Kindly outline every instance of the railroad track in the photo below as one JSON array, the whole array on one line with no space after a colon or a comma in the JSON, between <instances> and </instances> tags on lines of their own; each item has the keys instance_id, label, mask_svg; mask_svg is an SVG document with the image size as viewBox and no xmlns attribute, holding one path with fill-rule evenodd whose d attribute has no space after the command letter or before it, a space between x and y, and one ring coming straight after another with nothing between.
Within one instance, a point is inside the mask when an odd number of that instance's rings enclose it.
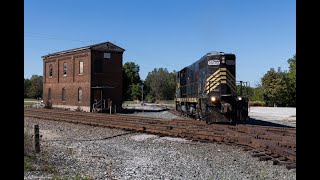
<instances>
[{"instance_id":1,"label":"railroad track","mask_svg":"<svg viewBox=\"0 0 320 180\"><path fill-rule=\"evenodd\" d=\"M285 165L289 170L296 167L296 128L289 128L267 127L252 125L239 125L233 126L229 125L213 124L208 125L204 122L200 121L181 119L165 120L167 119L141 117L135 116L93 113L70 111L55 109L47 109L25 108L24 111L24 116L34 118L61 121L113 128L117 128L127 130L131 130L155 134L167 136L181 137L193 140L211 142L220 142L239 146L244 148L245 151L251 151L254 157L259 157L260 161L271 160L276 165Z\"/></svg>"}]
</instances>

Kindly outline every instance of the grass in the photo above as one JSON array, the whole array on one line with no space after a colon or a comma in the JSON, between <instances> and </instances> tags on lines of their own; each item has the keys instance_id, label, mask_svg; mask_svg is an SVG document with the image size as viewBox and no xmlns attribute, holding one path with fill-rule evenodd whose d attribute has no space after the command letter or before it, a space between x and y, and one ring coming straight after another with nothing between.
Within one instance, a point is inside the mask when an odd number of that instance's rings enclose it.
<instances>
[{"instance_id":1,"label":"grass","mask_svg":"<svg viewBox=\"0 0 320 180\"><path fill-rule=\"evenodd\" d=\"M25 98L24 101L24 105L31 105L35 104L39 101L40 103L40 100L29 98Z\"/></svg>"},{"instance_id":2,"label":"grass","mask_svg":"<svg viewBox=\"0 0 320 180\"><path fill-rule=\"evenodd\" d=\"M24 104L25 105L32 105L37 103L35 102L25 101Z\"/></svg>"},{"instance_id":3,"label":"grass","mask_svg":"<svg viewBox=\"0 0 320 180\"><path fill-rule=\"evenodd\" d=\"M251 106L266 106L266 103L262 101L250 101L249 104Z\"/></svg>"},{"instance_id":4,"label":"grass","mask_svg":"<svg viewBox=\"0 0 320 180\"><path fill-rule=\"evenodd\" d=\"M24 156L24 170L27 171L35 171L38 169L33 165L34 157L28 156Z\"/></svg>"},{"instance_id":5,"label":"grass","mask_svg":"<svg viewBox=\"0 0 320 180\"><path fill-rule=\"evenodd\" d=\"M50 179L53 180L71 180L69 179L76 180L89 180L93 179L82 175L77 175L73 177L65 177L60 175L56 167L52 163L50 158L52 154L53 153L49 150L51 149L42 148L40 154L36 154L34 148L34 138L32 129L26 128L24 130L24 171L37 171L46 172L50 174L52 178Z\"/></svg>"},{"instance_id":6,"label":"grass","mask_svg":"<svg viewBox=\"0 0 320 180\"><path fill-rule=\"evenodd\" d=\"M41 156L37 157L34 150L34 142L33 135L31 129L24 129L24 170L27 171L44 171L53 174L57 174L57 172L56 168L48 163L44 158L45 158L45 154L41 154ZM41 163L36 163L39 162Z\"/></svg>"},{"instance_id":7,"label":"grass","mask_svg":"<svg viewBox=\"0 0 320 180\"><path fill-rule=\"evenodd\" d=\"M124 100L123 105L132 104L136 104L140 102L135 101L125 101Z\"/></svg>"},{"instance_id":8,"label":"grass","mask_svg":"<svg viewBox=\"0 0 320 180\"><path fill-rule=\"evenodd\" d=\"M173 100L157 100L156 102L160 104L175 104L175 101Z\"/></svg>"},{"instance_id":9,"label":"grass","mask_svg":"<svg viewBox=\"0 0 320 180\"><path fill-rule=\"evenodd\" d=\"M37 99L29 98L24 98L24 101L37 101Z\"/></svg>"}]
</instances>

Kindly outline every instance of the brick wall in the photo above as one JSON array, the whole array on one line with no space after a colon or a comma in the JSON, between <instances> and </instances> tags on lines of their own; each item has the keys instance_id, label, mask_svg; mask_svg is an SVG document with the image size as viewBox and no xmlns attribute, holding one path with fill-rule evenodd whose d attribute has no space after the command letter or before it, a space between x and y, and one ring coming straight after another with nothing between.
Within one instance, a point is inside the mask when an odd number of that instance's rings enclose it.
<instances>
[{"instance_id":1,"label":"brick wall","mask_svg":"<svg viewBox=\"0 0 320 180\"><path fill-rule=\"evenodd\" d=\"M59 56L55 57L49 57L44 59L44 70L43 79L44 77L43 96L44 102L47 102L48 98L48 91L51 87L51 93L52 101L51 99L53 105L61 105L84 106L90 106L90 73L91 71L90 64L91 54L89 49L85 51L80 51ZM78 101L78 90L80 87L82 90L82 101ZM62 88L65 88L66 96L66 100L62 102ZM83 74L79 74L79 66L81 60L83 63ZM51 78L49 75L49 67L51 63L53 67L53 73ZM65 76L63 72L63 68L64 63L67 63L67 72Z\"/></svg>"},{"instance_id":2,"label":"brick wall","mask_svg":"<svg viewBox=\"0 0 320 180\"><path fill-rule=\"evenodd\" d=\"M92 51L92 56L91 69L92 73L91 80L92 87L99 86L110 86L115 88L105 89L103 91L103 98L107 100L109 97L112 101L113 105L117 105L117 111L121 111L122 105L122 52L110 52L111 54L111 58L109 59L104 59L104 53L108 53L106 52L96 51ZM102 61L102 73L96 73L95 70L95 65L96 65L95 61L100 61L98 60Z\"/></svg>"},{"instance_id":3,"label":"brick wall","mask_svg":"<svg viewBox=\"0 0 320 180\"><path fill-rule=\"evenodd\" d=\"M43 97L45 104L48 100L48 95L49 87L51 90L51 100L53 107L62 107L74 109L79 106L83 109L88 109L93 103L93 92L91 87L100 86L109 86L114 88L107 89L103 89L103 99L112 99L112 104L117 106L117 112L122 111L122 52L109 52L111 55L110 59L104 59L104 52L87 49L81 51L71 52L61 55L44 58L43 63L44 72L43 75L44 80L43 91ZM95 73L95 62L101 60L102 73ZM82 101L78 101L78 91L80 87L82 90ZM62 90L64 87L66 94L65 102L62 99ZM80 66L80 62L83 62L83 73L79 74ZM52 66L52 77L49 76L49 71L50 63ZM66 75L64 73L64 63L66 63L67 67Z\"/></svg>"}]
</instances>

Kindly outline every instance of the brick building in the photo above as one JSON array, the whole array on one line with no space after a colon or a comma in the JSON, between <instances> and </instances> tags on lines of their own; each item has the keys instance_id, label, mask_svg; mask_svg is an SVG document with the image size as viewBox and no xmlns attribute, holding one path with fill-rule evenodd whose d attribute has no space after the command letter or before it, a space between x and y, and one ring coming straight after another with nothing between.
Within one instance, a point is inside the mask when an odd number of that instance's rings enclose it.
<instances>
[{"instance_id":1,"label":"brick building","mask_svg":"<svg viewBox=\"0 0 320 180\"><path fill-rule=\"evenodd\" d=\"M43 60L43 99L45 103L50 102L52 107L67 108L73 110L80 108L84 111L88 111L92 112L104 108L108 108L112 103L112 112L116 106L117 111L122 111L122 60L124 49L109 42L102 43L79 48L58 52L42 56Z\"/></svg>"}]
</instances>

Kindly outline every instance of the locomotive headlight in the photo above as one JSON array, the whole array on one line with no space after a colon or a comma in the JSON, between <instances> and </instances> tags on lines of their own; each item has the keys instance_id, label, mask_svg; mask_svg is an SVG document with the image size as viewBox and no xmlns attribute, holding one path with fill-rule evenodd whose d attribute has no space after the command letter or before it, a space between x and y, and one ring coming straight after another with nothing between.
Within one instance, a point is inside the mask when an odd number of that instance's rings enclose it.
<instances>
[{"instance_id":1,"label":"locomotive headlight","mask_svg":"<svg viewBox=\"0 0 320 180\"><path fill-rule=\"evenodd\" d=\"M225 63L225 57L222 57L221 59L221 63Z\"/></svg>"},{"instance_id":2,"label":"locomotive headlight","mask_svg":"<svg viewBox=\"0 0 320 180\"><path fill-rule=\"evenodd\" d=\"M216 101L216 97L212 96L211 99L212 102Z\"/></svg>"},{"instance_id":3,"label":"locomotive headlight","mask_svg":"<svg viewBox=\"0 0 320 180\"><path fill-rule=\"evenodd\" d=\"M238 96L238 100L241 101L242 99L242 97Z\"/></svg>"}]
</instances>

